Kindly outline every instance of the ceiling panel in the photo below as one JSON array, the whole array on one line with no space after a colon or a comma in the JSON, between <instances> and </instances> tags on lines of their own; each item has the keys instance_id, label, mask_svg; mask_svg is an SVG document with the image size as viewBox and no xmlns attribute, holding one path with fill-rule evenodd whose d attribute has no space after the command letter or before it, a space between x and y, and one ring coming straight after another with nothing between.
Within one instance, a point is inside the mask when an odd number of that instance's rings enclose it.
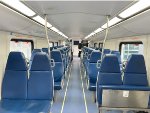
<instances>
[{"instance_id":1,"label":"ceiling panel","mask_svg":"<svg viewBox=\"0 0 150 113\"><path fill-rule=\"evenodd\" d=\"M129 19L130 20L127 20L120 24L110 29L108 35L108 39L115 38L122 38L130 36L137 36L150 34L150 24L149 26L150 18L150 9L134 17ZM105 32L101 32L103 33L100 33L91 38L91 39L98 40L102 40L104 38L105 34Z\"/></svg>"},{"instance_id":2,"label":"ceiling panel","mask_svg":"<svg viewBox=\"0 0 150 113\"><path fill-rule=\"evenodd\" d=\"M44 27L41 26L37 24L31 20L11 10L7 8L2 5L0 5L0 15L2 15L0 19L1 20L0 23L0 30L5 31L7 31L12 32L25 34L30 35L41 37L45 37L45 31ZM50 32L49 30L49 37L55 38L59 38L60 36L53 32ZM63 39L65 38L60 37Z\"/></svg>"},{"instance_id":3,"label":"ceiling panel","mask_svg":"<svg viewBox=\"0 0 150 113\"><path fill-rule=\"evenodd\" d=\"M48 14L48 21L64 33L71 38L75 37L82 38L83 38L94 30L101 26L102 25L106 22L106 15L111 15L112 17L118 13L121 10L128 6L133 0L131 1L126 0L124 1L112 0L114 1L25 1L24 3L40 15L43 16L44 14Z\"/></svg>"}]
</instances>

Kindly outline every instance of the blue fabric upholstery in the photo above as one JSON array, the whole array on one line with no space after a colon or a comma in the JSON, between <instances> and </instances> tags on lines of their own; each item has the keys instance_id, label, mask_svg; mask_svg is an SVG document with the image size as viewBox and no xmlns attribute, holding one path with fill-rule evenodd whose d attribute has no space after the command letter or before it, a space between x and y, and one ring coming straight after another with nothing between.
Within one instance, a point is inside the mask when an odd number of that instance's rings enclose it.
<instances>
[{"instance_id":1,"label":"blue fabric upholstery","mask_svg":"<svg viewBox=\"0 0 150 113\"><path fill-rule=\"evenodd\" d=\"M111 55L107 54L109 55L105 55L102 61L98 77L97 82L97 100L99 105L101 105L102 101L102 89L98 87L100 86L98 85L122 85L122 81L120 69L118 59L116 55Z\"/></svg>"},{"instance_id":2,"label":"blue fabric upholstery","mask_svg":"<svg viewBox=\"0 0 150 113\"><path fill-rule=\"evenodd\" d=\"M49 54L49 52L48 48L42 48L42 51L48 54Z\"/></svg>"},{"instance_id":3,"label":"blue fabric upholstery","mask_svg":"<svg viewBox=\"0 0 150 113\"><path fill-rule=\"evenodd\" d=\"M104 49L103 53L104 51L104 54L110 54L110 49Z\"/></svg>"},{"instance_id":4,"label":"blue fabric upholstery","mask_svg":"<svg viewBox=\"0 0 150 113\"><path fill-rule=\"evenodd\" d=\"M97 63L97 61L101 59L101 52L99 51L93 51L91 54L90 58L89 63Z\"/></svg>"},{"instance_id":5,"label":"blue fabric upholstery","mask_svg":"<svg viewBox=\"0 0 150 113\"><path fill-rule=\"evenodd\" d=\"M23 53L19 52L10 52L10 54L9 54L7 62L5 71L3 80L2 85L2 99L26 99L27 97L27 65L25 61L25 57L24 57Z\"/></svg>"},{"instance_id":6,"label":"blue fabric upholstery","mask_svg":"<svg viewBox=\"0 0 150 113\"><path fill-rule=\"evenodd\" d=\"M50 111L51 106L51 102L47 100L4 100L6 101L1 101L0 104L0 113L49 113Z\"/></svg>"},{"instance_id":7,"label":"blue fabric upholstery","mask_svg":"<svg viewBox=\"0 0 150 113\"><path fill-rule=\"evenodd\" d=\"M143 55L139 55L139 54L137 55L133 54L135 55L131 55L128 60L124 73L123 83L124 85L128 85L143 86L148 86L147 74L146 69L145 63Z\"/></svg>"},{"instance_id":8,"label":"blue fabric upholstery","mask_svg":"<svg viewBox=\"0 0 150 113\"><path fill-rule=\"evenodd\" d=\"M99 51L93 51L91 54L90 60L89 61L87 65L88 65L87 72L89 82L88 89L92 91L94 91L95 90L96 92L96 87L95 89L96 85L98 71L97 64L97 62L100 58L101 60L101 52Z\"/></svg>"},{"instance_id":9,"label":"blue fabric upholstery","mask_svg":"<svg viewBox=\"0 0 150 113\"><path fill-rule=\"evenodd\" d=\"M51 70L51 66L49 56L45 53L36 53L34 57L35 57L32 62L32 63L30 71L40 71L38 70L43 71L50 71Z\"/></svg>"},{"instance_id":10,"label":"blue fabric upholstery","mask_svg":"<svg viewBox=\"0 0 150 113\"><path fill-rule=\"evenodd\" d=\"M113 54L117 56L119 61L119 64L121 64L121 56L119 51L111 51L111 54Z\"/></svg>"},{"instance_id":11,"label":"blue fabric upholstery","mask_svg":"<svg viewBox=\"0 0 150 113\"><path fill-rule=\"evenodd\" d=\"M54 59L55 62L62 62L62 55L60 51L58 50L54 50L52 51L51 52L51 58Z\"/></svg>"},{"instance_id":12,"label":"blue fabric upholstery","mask_svg":"<svg viewBox=\"0 0 150 113\"><path fill-rule=\"evenodd\" d=\"M41 49L34 49L32 52L29 64L29 70L31 67L31 65L34 57L36 53L42 52Z\"/></svg>"},{"instance_id":13,"label":"blue fabric upholstery","mask_svg":"<svg viewBox=\"0 0 150 113\"><path fill-rule=\"evenodd\" d=\"M105 73L120 73L120 66L118 65L119 61L118 63L118 57L117 59L116 55L110 55L112 54L108 55L110 54L106 55L105 55L102 62L100 70L100 72Z\"/></svg>"},{"instance_id":14,"label":"blue fabric upholstery","mask_svg":"<svg viewBox=\"0 0 150 113\"><path fill-rule=\"evenodd\" d=\"M53 98L53 77L51 67L50 69L51 65L50 64L48 55L43 53L38 53L36 54L35 54L31 67L29 80L28 83L28 99L37 100L35 99L40 100L50 100L50 102Z\"/></svg>"},{"instance_id":15,"label":"blue fabric upholstery","mask_svg":"<svg viewBox=\"0 0 150 113\"><path fill-rule=\"evenodd\" d=\"M26 63L24 54L20 52L10 52L10 54L9 54L6 66L6 68L5 70L22 71L26 71L27 69L27 64Z\"/></svg>"}]
</instances>

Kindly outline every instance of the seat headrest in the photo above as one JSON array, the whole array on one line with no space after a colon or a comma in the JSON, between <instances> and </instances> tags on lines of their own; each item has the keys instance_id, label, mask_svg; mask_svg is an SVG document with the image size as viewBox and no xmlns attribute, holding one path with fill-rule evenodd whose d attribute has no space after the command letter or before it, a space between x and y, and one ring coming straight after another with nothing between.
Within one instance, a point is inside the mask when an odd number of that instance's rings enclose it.
<instances>
[{"instance_id":1,"label":"seat headrest","mask_svg":"<svg viewBox=\"0 0 150 113\"><path fill-rule=\"evenodd\" d=\"M101 59L101 52L99 51L94 51L91 53L90 60L89 62L92 63L97 63L97 61Z\"/></svg>"},{"instance_id":2,"label":"seat headrest","mask_svg":"<svg viewBox=\"0 0 150 113\"><path fill-rule=\"evenodd\" d=\"M58 50L54 50L52 51L51 52L51 58L54 59L55 62L62 62L62 56L60 51Z\"/></svg>"},{"instance_id":3,"label":"seat headrest","mask_svg":"<svg viewBox=\"0 0 150 113\"><path fill-rule=\"evenodd\" d=\"M49 54L49 52L48 48L42 48L42 51L48 54Z\"/></svg>"},{"instance_id":4,"label":"seat headrest","mask_svg":"<svg viewBox=\"0 0 150 113\"><path fill-rule=\"evenodd\" d=\"M49 56L45 53L36 53L34 57L32 62L30 71L50 71L51 70L51 66Z\"/></svg>"},{"instance_id":5,"label":"seat headrest","mask_svg":"<svg viewBox=\"0 0 150 113\"><path fill-rule=\"evenodd\" d=\"M125 71L123 72L128 73L134 73L143 74L147 73L146 70L145 61L143 55L137 54L133 54L129 56L128 61L126 65Z\"/></svg>"},{"instance_id":6,"label":"seat headrest","mask_svg":"<svg viewBox=\"0 0 150 113\"><path fill-rule=\"evenodd\" d=\"M35 54L42 51L40 50L42 49L34 49L32 52L32 54L30 60L32 61L34 57Z\"/></svg>"},{"instance_id":7,"label":"seat headrest","mask_svg":"<svg viewBox=\"0 0 150 113\"><path fill-rule=\"evenodd\" d=\"M104 54L110 54L110 49L104 49Z\"/></svg>"},{"instance_id":8,"label":"seat headrest","mask_svg":"<svg viewBox=\"0 0 150 113\"><path fill-rule=\"evenodd\" d=\"M105 55L102 61L101 65L100 72L105 73L120 73L120 68L118 59L116 55L106 54L108 55Z\"/></svg>"},{"instance_id":9,"label":"seat headrest","mask_svg":"<svg viewBox=\"0 0 150 113\"><path fill-rule=\"evenodd\" d=\"M32 54L36 53L37 52L41 52L41 49L33 49Z\"/></svg>"},{"instance_id":10,"label":"seat headrest","mask_svg":"<svg viewBox=\"0 0 150 113\"><path fill-rule=\"evenodd\" d=\"M117 56L120 64L121 64L121 56L119 51L111 51L111 54L113 54Z\"/></svg>"},{"instance_id":11,"label":"seat headrest","mask_svg":"<svg viewBox=\"0 0 150 113\"><path fill-rule=\"evenodd\" d=\"M28 69L27 66L27 65L24 54L21 52L10 52L8 58L6 66L6 69L4 70L8 70L21 71L26 71Z\"/></svg>"},{"instance_id":12,"label":"seat headrest","mask_svg":"<svg viewBox=\"0 0 150 113\"><path fill-rule=\"evenodd\" d=\"M93 50L94 49L88 49L88 54L91 54Z\"/></svg>"}]
</instances>

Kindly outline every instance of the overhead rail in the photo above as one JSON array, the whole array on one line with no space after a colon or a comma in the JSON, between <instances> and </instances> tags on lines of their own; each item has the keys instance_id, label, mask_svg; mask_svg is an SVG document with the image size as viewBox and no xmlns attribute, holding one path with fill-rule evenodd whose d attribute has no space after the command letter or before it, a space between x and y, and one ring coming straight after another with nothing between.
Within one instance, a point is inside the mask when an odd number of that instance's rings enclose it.
<instances>
[{"instance_id":1,"label":"overhead rail","mask_svg":"<svg viewBox=\"0 0 150 113\"><path fill-rule=\"evenodd\" d=\"M107 15L107 19L106 28L105 37L103 41L102 53L101 58L101 62L103 57L105 47L105 43L107 39L109 28L109 15Z\"/></svg>"},{"instance_id":2,"label":"overhead rail","mask_svg":"<svg viewBox=\"0 0 150 113\"><path fill-rule=\"evenodd\" d=\"M47 27L47 15L45 13L45 33L48 45L48 53L50 54L50 53L49 40ZM48 55L50 56L52 55Z\"/></svg>"},{"instance_id":3,"label":"overhead rail","mask_svg":"<svg viewBox=\"0 0 150 113\"><path fill-rule=\"evenodd\" d=\"M136 16L136 15L141 13L145 11L150 9L150 0L140 0L134 4L130 7L126 9L119 14L117 14L119 15L113 18L109 21L108 27L111 27L120 23L128 19L134 17L132 16ZM106 30L107 23L106 23L100 27L85 37L84 39L87 39L95 35L104 31L105 30Z\"/></svg>"},{"instance_id":4,"label":"overhead rail","mask_svg":"<svg viewBox=\"0 0 150 113\"><path fill-rule=\"evenodd\" d=\"M42 25L44 28L45 26L45 19L44 19L40 16L37 14L32 10L20 1L18 0L1 0L0 3L1 4L7 8L11 9L13 11L20 14L25 17L28 17L28 19L34 20L36 23ZM59 35L67 39L69 37L67 36L60 31L49 23L48 21L47 23L47 27L48 29L53 31L55 32Z\"/></svg>"}]
</instances>

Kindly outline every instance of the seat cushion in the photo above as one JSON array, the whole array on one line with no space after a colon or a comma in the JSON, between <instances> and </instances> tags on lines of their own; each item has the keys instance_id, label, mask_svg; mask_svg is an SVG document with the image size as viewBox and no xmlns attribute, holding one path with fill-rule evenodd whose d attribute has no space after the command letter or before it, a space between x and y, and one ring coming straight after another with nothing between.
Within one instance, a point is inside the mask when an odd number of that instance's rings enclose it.
<instances>
[{"instance_id":1,"label":"seat cushion","mask_svg":"<svg viewBox=\"0 0 150 113\"><path fill-rule=\"evenodd\" d=\"M7 99L3 100L0 102L0 113L49 113L50 111L51 105L51 101L43 100L5 100Z\"/></svg>"}]
</instances>

